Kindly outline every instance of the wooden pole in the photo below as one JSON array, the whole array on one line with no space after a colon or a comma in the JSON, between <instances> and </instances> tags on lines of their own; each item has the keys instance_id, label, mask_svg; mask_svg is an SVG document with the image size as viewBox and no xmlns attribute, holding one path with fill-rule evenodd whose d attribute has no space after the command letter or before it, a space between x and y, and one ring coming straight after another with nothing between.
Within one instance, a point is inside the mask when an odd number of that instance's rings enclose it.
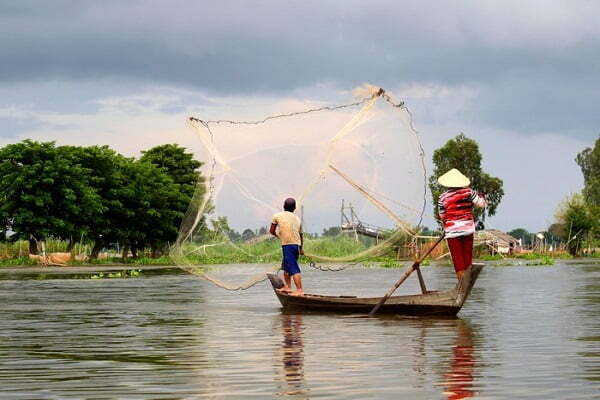
<instances>
[{"instance_id":1,"label":"wooden pole","mask_svg":"<svg viewBox=\"0 0 600 400\"><path fill-rule=\"evenodd\" d=\"M426 294L427 292L426 286L420 269L418 265L417 265L415 269L416 269L420 287L422 292L422 294Z\"/></svg>"},{"instance_id":2,"label":"wooden pole","mask_svg":"<svg viewBox=\"0 0 600 400\"><path fill-rule=\"evenodd\" d=\"M414 270L418 268L420 264L433 250L444 238L443 234L426 253L419 259L413 263L413 264L405 273L394 285L381 299L375 307L371 311L368 317L372 317L394 292L410 275Z\"/></svg>"}]
</instances>

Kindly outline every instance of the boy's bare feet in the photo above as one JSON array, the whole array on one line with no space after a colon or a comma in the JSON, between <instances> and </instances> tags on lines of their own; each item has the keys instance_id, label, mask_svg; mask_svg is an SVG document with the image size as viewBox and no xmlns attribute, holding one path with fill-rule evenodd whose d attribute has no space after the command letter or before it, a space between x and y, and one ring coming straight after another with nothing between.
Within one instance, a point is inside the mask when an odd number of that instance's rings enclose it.
<instances>
[{"instance_id":1,"label":"boy's bare feet","mask_svg":"<svg viewBox=\"0 0 600 400\"><path fill-rule=\"evenodd\" d=\"M289 295L296 296L304 296L304 292L302 290L298 290L293 292Z\"/></svg>"},{"instance_id":2,"label":"boy's bare feet","mask_svg":"<svg viewBox=\"0 0 600 400\"><path fill-rule=\"evenodd\" d=\"M288 287L284 286L284 287L277 289L276 288L277 292L278 292L286 294L291 294L292 292L292 290Z\"/></svg>"}]
</instances>

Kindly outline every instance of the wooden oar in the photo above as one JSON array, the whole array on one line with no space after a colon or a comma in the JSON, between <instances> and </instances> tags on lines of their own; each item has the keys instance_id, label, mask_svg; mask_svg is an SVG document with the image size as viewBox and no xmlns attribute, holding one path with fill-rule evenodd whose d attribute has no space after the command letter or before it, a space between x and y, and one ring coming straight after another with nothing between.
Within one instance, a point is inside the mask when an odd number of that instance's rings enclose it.
<instances>
[{"instance_id":1,"label":"wooden oar","mask_svg":"<svg viewBox=\"0 0 600 400\"><path fill-rule=\"evenodd\" d=\"M444 238L443 234L426 253L419 259L413 263L413 264L405 273L394 285L385 295L371 311L368 317L372 317L394 292L410 275L414 270L418 268L420 264L432 251Z\"/></svg>"}]
</instances>

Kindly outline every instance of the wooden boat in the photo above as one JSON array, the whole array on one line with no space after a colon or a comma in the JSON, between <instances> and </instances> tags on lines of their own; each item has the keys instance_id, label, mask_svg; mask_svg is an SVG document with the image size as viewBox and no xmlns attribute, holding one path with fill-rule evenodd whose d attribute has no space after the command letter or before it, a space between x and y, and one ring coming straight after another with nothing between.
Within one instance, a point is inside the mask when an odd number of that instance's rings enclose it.
<instances>
[{"instance_id":1,"label":"wooden boat","mask_svg":"<svg viewBox=\"0 0 600 400\"><path fill-rule=\"evenodd\" d=\"M480 264L473 264L473 266L466 270L462 278L454 288L444 291L436 291L415 295L392 296L379 308L378 313L424 316L436 315L453 316L458 313L467 299L484 265ZM283 287L283 280L274 274L267 274L269 279L278 298L285 310L361 313L368 313L380 301L381 297L360 298L355 296L328 296L312 294L306 294L302 296L295 296L278 292L277 289Z\"/></svg>"}]
</instances>

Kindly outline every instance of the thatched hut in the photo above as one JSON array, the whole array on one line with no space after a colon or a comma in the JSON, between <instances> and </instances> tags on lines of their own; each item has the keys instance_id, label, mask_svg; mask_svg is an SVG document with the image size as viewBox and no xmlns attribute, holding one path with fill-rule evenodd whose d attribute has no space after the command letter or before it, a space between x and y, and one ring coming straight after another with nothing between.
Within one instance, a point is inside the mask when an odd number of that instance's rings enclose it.
<instances>
[{"instance_id":1,"label":"thatched hut","mask_svg":"<svg viewBox=\"0 0 600 400\"><path fill-rule=\"evenodd\" d=\"M485 243L492 254L511 254L520 252L521 248L520 241L508 234L496 229L488 229L486 230L478 231L476 234L475 239L477 243Z\"/></svg>"}]
</instances>

